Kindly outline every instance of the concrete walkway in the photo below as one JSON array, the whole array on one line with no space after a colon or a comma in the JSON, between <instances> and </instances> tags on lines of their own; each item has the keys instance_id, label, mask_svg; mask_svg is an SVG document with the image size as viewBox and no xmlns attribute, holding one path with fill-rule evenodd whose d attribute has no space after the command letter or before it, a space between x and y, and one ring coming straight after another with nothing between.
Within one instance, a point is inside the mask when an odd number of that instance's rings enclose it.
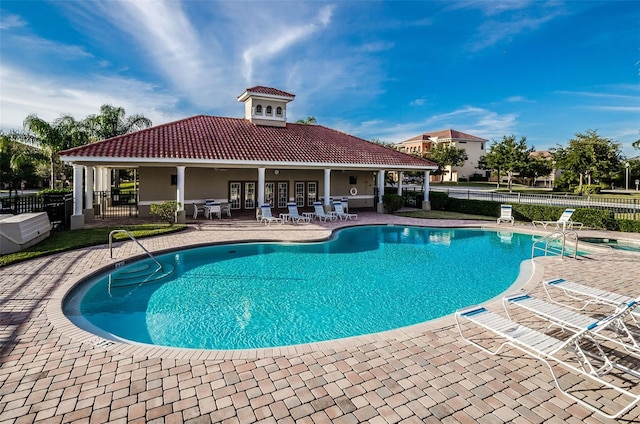
<instances>
[{"instance_id":1,"label":"concrete walkway","mask_svg":"<svg viewBox=\"0 0 640 424\"><path fill-rule=\"evenodd\" d=\"M594 423L611 422L569 400L556 389L546 366L511 348L493 358L461 340L451 316L393 331L330 342L284 348L237 351L208 351L159 348L124 344L106 340L76 328L62 315L60 305L65 292L82 278L100 268L114 265L106 245L68 252L0 268L0 423L255 423L465 423ZM495 223L474 221L431 221L360 212L359 221L302 225L265 226L254 221L231 219L193 222L186 231L140 241L153 252L184 246L246 240L300 241L325 239L339 226L358 224L386 224L436 226L478 226L495 227ZM559 276L620 293L640 294L640 254L609 250L577 259L537 258L534 275L524 288L541 295L540 278ZM133 242L121 242L114 249L114 255L119 261L141 253ZM585 231L585 235L640 239L640 235ZM618 400L598 392L585 394L608 406ZM620 422L638 422L638 405L621 418ZM501 312L501 303L492 300L487 307ZM532 232L531 226L515 225L517 230ZM575 385L575 378L568 373L566 380Z\"/></svg>"}]
</instances>

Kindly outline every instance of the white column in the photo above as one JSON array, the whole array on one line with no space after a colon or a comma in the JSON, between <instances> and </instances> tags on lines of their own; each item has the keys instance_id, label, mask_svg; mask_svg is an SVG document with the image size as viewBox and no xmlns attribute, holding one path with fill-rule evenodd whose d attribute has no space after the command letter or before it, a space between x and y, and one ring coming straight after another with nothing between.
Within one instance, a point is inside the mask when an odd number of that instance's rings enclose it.
<instances>
[{"instance_id":1,"label":"white column","mask_svg":"<svg viewBox=\"0 0 640 424\"><path fill-rule=\"evenodd\" d=\"M112 174L111 169L107 168L103 169L104 173L103 182L104 186L103 190L106 191L111 191L112 181Z\"/></svg>"},{"instance_id":2,"label":"white column","mask_svg":"<svg viewBox=\"0 0 640 424\"><path fill-rule=\"evenodd\" d=\"M398 184L397 193L398 195L402 195L402 191L403 177L404 173L402 171L398 171Z\"/></svg>"},{"instance_id":3,"label":"white column","mask_svg":"<svg viewBox=\"0 0 640 424\"><path fill-rule=\"evenodd\" d=\"M94 182L94 170L95 168L91 166L87 166L85 169L86 174L85 195L85 204L87 209L93 209Z\"/></svg>"},{"instance_id":4,"label":"white column","mask_svg":"<svg viewBox=\"0 0 640 424\"><path fill-rule=\"evenodd\" d=\"M185 196L184 198L185 176L185 166L177 166L177 197L176 199L179 204L178 211L184 210L184 202Z\"/></svg>"},{"instance_id":5,"label":"white column","mask_svg":"<svg viewBox=\"0 0 640 424\"><path fill-rule=\"evenodd\" d=\"M73 203L74 207L73 212L74 215L83 215L83 173L84 167L75 163L73 166Z\"/></svg>"},{"instance_id":6,"label":"white column","mask_svg":"<svg viewBox=\"0 0 640 424\"><path fill-rule=\"evenodd\" d=\"M430 180L429 182L430 176L430 171L425 171L424 174L424 201L429 201L429 196Z\"/></svg>"},{"instance_id":7,"label":"white column","mask_svg":"<svg viewBox=\"0 0 640 424\"><path fill-rule=\"evenodd\" d=\"M385 189L385 171L383 170L379 170L378 173L378 196L377 203L382 203L383 201L383 197Z\"/></svg>"},{"instance_id":8,"label":"white column","mask_svg":"<svg viewBox=\"0 0 640 424\"><path fill-rule=\"evenodd\" d=\"M96 167L95 170L95 179L94 181L95 191L102 191L103 189L103 168L101 167Z\"/></svg>"},{"instance_id":9,"label":"white column","mask_svg":"<svg viewBox=\"0 0 640 424\"><path fill-rule=\"evenodd\" d=\"M263 204L265 203L265 182L266 168L258 168L258 178L257 197L258 207Z\"/></svg>"},{"instance_id":10,"label":"white column","mask_svg":"<svg viewBox=\"0 0 640 424\"><path fill-rule=\"evenodd\" d=\"M330 204L331 180L330 176L331 172L331 169L324 169L324 199L323 203L325 207L326 210Z\"/></svg>"}]
</instances>

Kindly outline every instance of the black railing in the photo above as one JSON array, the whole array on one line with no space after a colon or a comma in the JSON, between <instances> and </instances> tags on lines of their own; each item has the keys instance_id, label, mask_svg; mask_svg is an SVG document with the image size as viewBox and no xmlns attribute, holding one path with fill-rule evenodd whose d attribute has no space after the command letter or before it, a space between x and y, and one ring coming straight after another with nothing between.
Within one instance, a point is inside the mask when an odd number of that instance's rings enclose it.
<instances>
[{"instance_id":1,"label":"black railing","mask_svg":"<svg viewBox=\"0 0 640 424\"><path fill-rule=\"evenodd\" d=\"M96 191L94 194L93 206L94 212L94 219L120 217L138 217L138 195L137 191L127 192L126 193L105 191Z\"/></svg>"},{"instance_id":2,"label":"black railing","mask_svg":"<svg viewBox=\"0 0 640 424\"><path fill-rule=\"evenodd\" d=\"M17 215L18 214L38 212L46 212L54 229L65 230L70 228L70 218L73 213L73 196L70 194L45 194L43 195L28 195L0 198L0 213Z\"/></svg>"}]
</instances>

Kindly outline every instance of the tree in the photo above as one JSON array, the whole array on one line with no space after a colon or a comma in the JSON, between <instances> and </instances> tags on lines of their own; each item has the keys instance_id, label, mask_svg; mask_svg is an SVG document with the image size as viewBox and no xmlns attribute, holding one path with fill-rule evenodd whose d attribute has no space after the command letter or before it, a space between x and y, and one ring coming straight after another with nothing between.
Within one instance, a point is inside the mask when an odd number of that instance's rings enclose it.
<instances>
[{"instance_id":1,"label":"tree","mask_svg":"<svg viewBox=\"0 0 640 424\"><path fill-rule=\"evenodd\" d=\"M553 170L553 165L551 160L547 158L539 156L534 156L532 155L526 167L520 171L520 176L530 178L532 179L532 185L536 186L535 185L538 177L543 176L549 175Z\"/></svg>"},{"instance_id":2,"label":"tree","mask_svg":"<svg viewBox=\"0 0 640 424\"><path fill-rule=\"evenodd\" d=\"M514 134L510 136L503 136L502 140L498 142L494 141L490 147L486 155L482 156L479 161L479 168L494 171L497 175L497 188L499 188L501 176L508 175L508 187L511 192L514 173L518 173L526 169L530 162L531 158L530 154L534 150L528 148L526 142L526 137L522 137L518 142Z\"/></svg>"},{"instance_id":3,"label":"tree","mask_svg":"<svg viewBox=\"0 0 640 424\"><path fill-rule=\"evenodd\" d=\"M636 149L640 149L640 139L632 143L632 146Z\"/></svg>"},{"instance_id":4,"label":"tree","mask_svg":"<svg viewBox=\"0 0 640 424\"><path fill-rule=\"evenodd\" d=\"M305 119L300 119L295 122L299 124L310 125L316 125L317 123L317 121L315 117L313 116L309 116Z\"/></svg>"},{"instance_id":5,"label":"tree","mask_svg":"<svg viewBox=\"0 0 640 424\"><path fill-rule=\"evenodd\" d=\"M577 178L579 183L578 190L578 194L582 194L584 180L599 179L612 179L621 167L621 159L620 144L614 142L610 139L599 136L595 130L588 130L584 133L578 133L570 140L567 147L557 146L559 148L551 149L557 168L569 172L568 177L572 177Z\"/></svg>"},{"instance_id":6,"label":"tree","mask_svg":"<svg viewBox=\"0 0 640 424\"><path fill-rule=\"evenodd\" d=\"M100 114L96 115L90 115L82 121L83 124L90 136L92 141L98 141L114 137L147 128L152 126L151 120L141 115L136 114L126 117L126 112L124 108L120 107L115 107L109 104L105 104L100 107Z\"/></svg>"},{"instance_id":7,"label":"tree","mask_svg":"<svg viewBox=\"0 0 640 424\"><path fill-rule=\"evenodd\" d=\"M455 166L462 166L468 158L467 152L463 148L459 148L447 143L438 143L430 150L429 157L430 160L438 164L438 170L435 174L441 174L441 183L444 179L444 168L448 166L452 167ZM452 171L449 176L449 181L452 181Z\"/></svg>"},{"instance_id":8,"label":"tree","mask_svg":"<svg viewBox=\"0 0 640 424\"><path fill-rule=\"evenodd\" d=\"M83 145L88 141L88 136L81 125L72 117L68 115L62 116L51 123L46 122L33 113L25 118L23 125L25 132L20 134L14 134L15 140L34 147L40 150L40 153L46 155L50 169L50 188L55 188L56 174L59 162L59 158L58 153L63 150Z\"/></svg>"},{"instance_id":9,"label":"tree","mask_svg":"<svg viewBox=\"0 0 640 424\"><path fill-rule=\"evenodd\" d=\"M46 160L46 157L36 149L25 144L14 141L17 137L17 133L11 132L7 134L0 130L0 181L9 184L9 197L14 189L17 195L23 181L30 185L34 184L36 179L35 167L39 161Z\"/></svg>"}]
</instances>

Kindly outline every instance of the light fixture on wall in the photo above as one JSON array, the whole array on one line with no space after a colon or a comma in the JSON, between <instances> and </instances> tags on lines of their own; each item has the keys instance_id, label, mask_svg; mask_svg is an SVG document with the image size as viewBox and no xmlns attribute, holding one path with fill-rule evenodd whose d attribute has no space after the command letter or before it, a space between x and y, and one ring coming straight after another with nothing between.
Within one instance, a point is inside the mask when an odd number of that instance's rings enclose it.
<instances>
[{"instance_id":1,"label":"light fixture on wall","mask_svg":"<svg viewBox=\"0 0 640 424\"><path fill-rule=\"evenodd\" d=\"M274 172L275 175L277 175L281 172L277 169L275 169Z\"/></svg>"}]
</instances>

